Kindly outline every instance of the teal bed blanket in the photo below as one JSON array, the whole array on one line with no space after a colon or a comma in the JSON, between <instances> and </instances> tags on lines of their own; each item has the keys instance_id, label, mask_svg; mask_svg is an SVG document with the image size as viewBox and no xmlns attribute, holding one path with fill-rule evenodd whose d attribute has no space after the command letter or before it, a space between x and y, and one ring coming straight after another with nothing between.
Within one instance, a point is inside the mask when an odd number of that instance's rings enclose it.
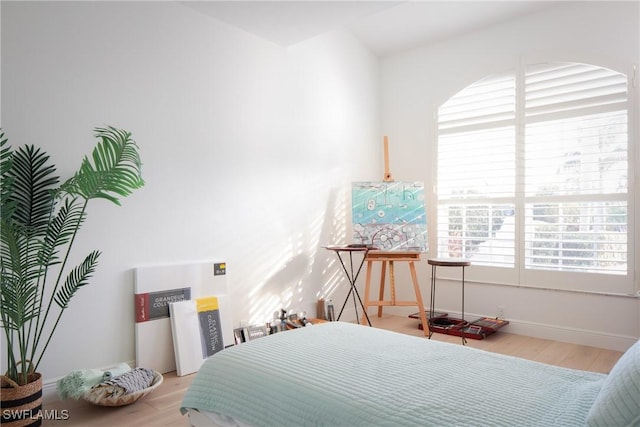
<instances>
[{"instance_id":1,"label":"teal bed blanket","mask_svg":"<svg viewBox=\"0 0 640 427\"><path fill-rule=\"evenodd\" d=\"M254 426L515 426L584 426L589 411L607 375L562 368L470 348L343 322L330 322L276 334L226 349L206 360L187 391L181 406L183 413L192 408L226 415L243 424Z\"/></svg>"}]
</instances>

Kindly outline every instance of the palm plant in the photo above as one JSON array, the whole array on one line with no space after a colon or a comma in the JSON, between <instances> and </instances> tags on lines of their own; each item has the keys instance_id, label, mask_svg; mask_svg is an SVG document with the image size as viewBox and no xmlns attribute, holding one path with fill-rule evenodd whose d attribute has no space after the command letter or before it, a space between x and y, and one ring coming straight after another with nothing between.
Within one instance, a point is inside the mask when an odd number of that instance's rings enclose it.
<instances>
[{"instance_id":1,"label":"palm plant","mask_svg":"<svg viewBox=\"0 0 640 427\"><path fill-rule=\"evenodd\" d=\"M100 251L94 249L75 268L67 266L75 238L86 218L86 209L91 199L106 199L120 206L119 196L125 197L145 184L141 176L141 163L137 145L129 132L111 127L94 129L98 141L89 160L85 155L78 172L61 184L54 165L50 163L48 154L41 149L28 144L13 151L0 128L1 220L0 272L1 276L0 303L1 320L7 343L7 371L4 379L14 387L29 383L31 374L36 372L62 316L78 289L86 285L97 267Z\"/></svg>"}]
</instances>

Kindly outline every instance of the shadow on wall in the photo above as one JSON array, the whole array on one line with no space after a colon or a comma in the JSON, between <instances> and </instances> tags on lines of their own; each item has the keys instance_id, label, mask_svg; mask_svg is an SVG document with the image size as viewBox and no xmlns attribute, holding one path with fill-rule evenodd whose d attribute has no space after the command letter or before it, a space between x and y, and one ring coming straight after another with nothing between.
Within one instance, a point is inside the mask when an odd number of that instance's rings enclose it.
<instances>
[{"instance_id":1,"label":"shadow on wall","mask_svg":"<svg viewBox=\"0 0 640 427\"><path fill-rule=\"evenodd\" d=\"M332 191L328 201L324 223L319 238L320 242L313 261L317 268L313 269L310 279L310 283L317 283L317 290L315 294L314 303L321 297L326 301L330 299L334 300L343 299L349 289L340 264L334 252L326 250L322 246L338 244L345 244L351 242L351 236L348 236L348 221L350 214L347 209L350 205L350 188L343 187Z\"/></svg>"},{"instance_id":2,"label":"shadow on wall","mask_svg":"<svg viewBox=\"0 0 640 427\"><path fill-rule=\"evenodd\" d=\"M345 295L348 288L340 283L345 280L339 264L333 253L321 248L326 245L344 242L346 237L346 190L335 188L329 192L325 211L314 217L307 218L306 228L295 239L291 238L288 244L290 257L282 261L281 267L273 272L260 284L251 289L247 297L249 309L249 322L254 324L270 320L275 312L283 308L292 313L306 311L308 316L316 317L316 300L321 297L327 299L332 298L336 288L345 290ZM268 258L274 259L273 252ZM268 262L267 258L262 261Z\"/></svg>"},{"instance_id":3,"label":"shadow on wall","mask_svg":"<svg viewBox=\"0 0 640 427\"><path fill-rule=\"evenodd\" d=\"M272 311L276 312L282 308L292 313L301 311L302 307L295 303L296 295L303 286L304 277L307 276L310 265L310 259L308 255L304 254L299 254L290 259L276 272L265 281L260 290L261 300L260 305L263 307L275 307Z\"/></svg>"}]
</instances>

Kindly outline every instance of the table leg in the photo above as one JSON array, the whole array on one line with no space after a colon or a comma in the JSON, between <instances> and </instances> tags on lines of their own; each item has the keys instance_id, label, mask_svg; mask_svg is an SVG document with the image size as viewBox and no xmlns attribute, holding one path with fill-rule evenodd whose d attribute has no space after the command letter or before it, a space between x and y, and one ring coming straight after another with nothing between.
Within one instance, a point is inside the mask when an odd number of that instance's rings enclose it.
<instances>
[{"instance_id":1,"label":"table leg","mask_svg":"<svg viewBox=\"0 0 640 427\"><path fill-rule=\"evenodd\" d=\"M361 261L357 271L354 276L352 274L353 279L352 284L352 288L359 301L360 305L363 309L364 315L366 319L369 326L372 326L367 312L364 309L364 304L360 296L356 286L356 282L359 275L361 271L367 257L368 251L367 249ZM356 310L356 320L358 320L357 315L357 307ZM354 297L354 307L356 302Z\"/></svg>"},{"instance_id":2,"label":"table leg","mask_svg":"<svg viewBox=\"0 0 640 427\"><path fill-rule=\"evenodd\" d=\"M464 319L465 305L465 268L466 267L462 266L462 306L461 311L462 325L462 329L464 329L466 323ZM466 345L467 341L463 334L462 339L462 345Z\"/></svg>"},{"instance_id":3,"label":"table leg","mask_svg":"<svg viewBox=\"0 0 640 427\"><path fill-rule=\"evenodd\" d=\"M428 338L430 339L433 333L431 329L431 322L434 315L435 305L435 296L436 266L432 264L431 281L431 293L430 297L429 322L429 331Z\"/></svg>"},{"instance_id":4,"label":"table leg","mask_svg":"<svg viewBox=\"0 0 640 427\"><path fill-rule=\"evenodd\" d=\"M350 267L351 273L351 278L350 282L352 290L353 290L352 294L355 312L356 321L359 323L359 318L356 299L356 295L357 289L355 285L355 281L357 277L357 274L354 275L353 258L353 253L349 252ZM363 261L364 263L364 258ZM358 272L359 274L359 269Z\"/></svg>"},{"instance_id":5,"label":"table leg","mask_svg":"<svg viewBox=\"0 0 640 427\"><path fill-rule=\"evenodd\" d=\"M364 312L362 318L362 323L364 323L365 319L365 313L367 313L369 305L370 297L370 287L371 277L372 261L370 260L368 261L367 262L367 270L365 282L364 308L363 309Z\"/></svg>"},{"instance_id":6,"label":"table leg","mask_svg":"<svg viewBox=\"0 0 640 427\"><path fill-rule=\"evenodd\" d=\"M364 255L356 272L354 270L353 261L351 252L349 252L350 260L350 268L351 272L349 273L342 258L338 252L338 257L348 280L350 285L350 289L337 318L339 320L348 300L353 292L353 299L356 317L356 321L360 324L357 307L357 303L359 300L360 305L363 309L365 317L370 327L371 323L367 313L364 309L364 304L361 299L356 286L356 282L366 259L367 251Z\"/></svg>"},{"instance_id":7,"label":"table leg","mask_svg":"<svg viewBox=\"0 0 640 427\"><path fill-rule=\"evenodd\" d=\"M350 296L353 291L353 287L351 285L348 293L347 296L344 301L338 316L335 321L339 321L345 307L348 301Z\"/></svg>"},{"instance_id":8,"label":"table leg","mask_svg":"<svg viewBox=\"0 0 640 427\"><path fill-rule=\"evenodd\" d=\"M335 320L339 321L344 309L351 294L353 292L352 279L349 273L339 252L337 252L337 255L344 272L349 282L350 286L349 291L342 306L338 316Z\"/></svg>"}]
</instances>

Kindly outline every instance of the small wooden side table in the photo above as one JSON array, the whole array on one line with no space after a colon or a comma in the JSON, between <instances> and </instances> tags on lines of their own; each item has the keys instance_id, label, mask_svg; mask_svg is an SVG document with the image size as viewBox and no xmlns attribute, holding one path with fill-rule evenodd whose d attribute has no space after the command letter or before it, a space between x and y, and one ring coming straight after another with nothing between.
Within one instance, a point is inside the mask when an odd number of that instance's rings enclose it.
<instances>
[{"instance_id":1,"label":"small wooden side table","mask_svg":"<svg viewBox=\"0 0 640 427\"><path fill-rule=\"evenodd\" d=\"M436 279L436 269L438 266L445 267L462 267L462 306L461 310L462 326L464 326L464 304L465 298L464 294L465 288L465 267L470 266L471 262L467 260L454 258L431 258L426 261L432 266L431 281L431 293L430 298L429 321L429 325L431 325L432 316L435 311L435 301ZM462 338L463 344L467 343L464 335ZM429 339L432 335L431 328L429 328Z\"/></svg>"},{"instance_id":2,"label":"small wooden side table","mask_svg":"<svg viewBox=\"0 0 640 427\"><path fill-rule=\"evenodd\" d=\"M418 306L419 311L422 324L427 326L423 328L425 336L430 335L427 318L425 313L423 301L420 290L415 267L415 262L419 262L421 253L416 251L387 251L371 250L366 254L367 268L363 309L366 315L369 306L378 306L378 317L382 317L383 306ZM416 301L400 301L396 299L395 278L395 262L407 262L409 266L413 286L416 297ZM379 296L378 300L370 300L370 285L373 266L373 262L381 262L381 270L379 292ZM384 300L384 295L387 269L387 265L389 267L390 289L390 300Z\"/></svg>"}]
</instances>

